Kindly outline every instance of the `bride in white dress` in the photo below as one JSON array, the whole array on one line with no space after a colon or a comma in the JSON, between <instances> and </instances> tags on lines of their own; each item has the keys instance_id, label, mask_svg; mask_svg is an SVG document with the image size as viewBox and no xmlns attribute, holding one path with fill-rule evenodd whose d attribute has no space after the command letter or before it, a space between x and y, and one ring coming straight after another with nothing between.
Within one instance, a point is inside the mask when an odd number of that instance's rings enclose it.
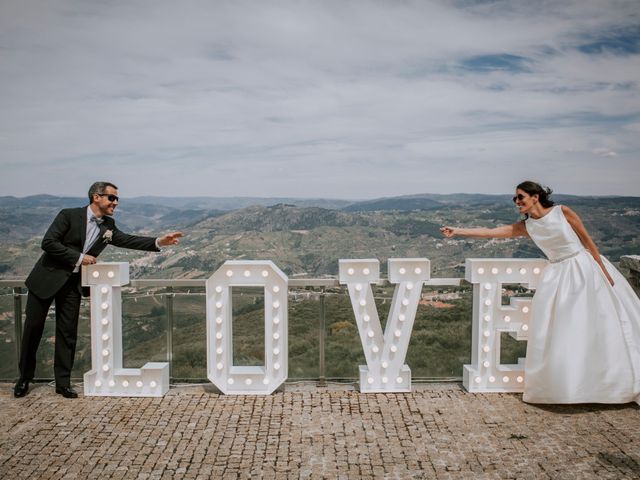
<instances>
[{"instance_id":1,"label":"bride in white dress","mask_svg":"<svg viewBox=\"0 0 640 480\"><path fill-rule=\"evenodd\" d=\"M627 281L607 259L601 256L578 215L566 206L555 205L549 198L551 191L534 182L527 181L518 185L513 200L527 220L495 228L471 228L443 227L441 231L446 237L461 236L484 238L530 237L550 260L532 300L532 315L525 364L525 382L523 400L532 403L625 403L634 401L640 404L640 301Z\"/></svg>"}]
</instances>

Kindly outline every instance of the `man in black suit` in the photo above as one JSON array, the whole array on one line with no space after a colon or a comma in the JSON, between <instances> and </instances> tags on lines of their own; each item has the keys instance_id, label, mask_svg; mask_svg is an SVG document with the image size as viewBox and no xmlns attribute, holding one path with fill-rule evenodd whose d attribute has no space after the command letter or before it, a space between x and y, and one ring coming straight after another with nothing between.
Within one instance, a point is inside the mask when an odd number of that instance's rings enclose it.
<instances>
[{"instance_id":1,"label":"man in black suit","mask_svg":"<svg viewBox=\"0 0 640 480\"><path fill-rule=\"evenodd\" d=\"M71 388L70 379L75 354L81 295L88 296L89 290L81 288L80 267L96 263L96 258L109 243L119 247L149 251L159 251L162 246L177 244L182 232L173 232L158 238L128 235L118 229L112 216L119 200L116 186L108 182L95 182L88 193L90 203L88 207L62 209L45 234L41 246L44 252L25 281L28 291L25 320L19 365L20 377L14 388L14 397L23 397L29 392L29 382L33 380L36 364L36 353L43 333L45 321L50 305L55 302L56 309L56 321L54 371L56 384L56 392L67 398L77 398L77 393Z\"/></svg>"}]
</instances>

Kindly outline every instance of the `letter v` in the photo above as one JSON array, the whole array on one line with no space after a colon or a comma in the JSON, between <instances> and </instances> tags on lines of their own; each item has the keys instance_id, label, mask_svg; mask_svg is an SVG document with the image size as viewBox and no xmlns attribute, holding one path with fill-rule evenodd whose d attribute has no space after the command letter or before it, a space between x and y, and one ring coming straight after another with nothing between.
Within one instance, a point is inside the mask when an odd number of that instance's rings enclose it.
<instances>
[{"instance_id":1,"label":"letter v","mask_svg":"<svg viewBox=\"0 0 640 480\"><path fill-rule=\"evenodd\" d=\"M360 391L365 393L384 392L409 392L411 388L411 372L409 367L404 363L420 297L423 283L430 279L430 261L425 258L412 258L408 259L388 259L389 282L396 285L385 331L383 335L371 284L380 283L380 265L378 259L359 259L339 260L339 282L347 285L367 364L360 366Z\"/></svg>"}]
</instances>

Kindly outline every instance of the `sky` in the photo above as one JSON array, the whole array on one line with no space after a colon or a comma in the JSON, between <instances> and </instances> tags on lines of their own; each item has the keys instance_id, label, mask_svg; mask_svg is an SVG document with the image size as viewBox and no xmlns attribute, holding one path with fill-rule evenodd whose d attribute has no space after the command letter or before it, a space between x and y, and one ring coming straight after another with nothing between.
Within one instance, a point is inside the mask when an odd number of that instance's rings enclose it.
<instances>
[{"instance_id":1,"label":"sky","mask_svg":"<svg viewBox=\"0 0 640 480\"><path fill-rule=\"evenodd\" d=\"M586 195L640 195L640 4L639 0L513 1L292 0L288 1L106 0L1 0L0 5L0 194L21 197L40 193L83 197L92 181L103 180L118 184L120 196L242 196L362 199L421 193L511 193L515 185L526 178L538 181L560 193Z\"/></svg>"}]
</instances>

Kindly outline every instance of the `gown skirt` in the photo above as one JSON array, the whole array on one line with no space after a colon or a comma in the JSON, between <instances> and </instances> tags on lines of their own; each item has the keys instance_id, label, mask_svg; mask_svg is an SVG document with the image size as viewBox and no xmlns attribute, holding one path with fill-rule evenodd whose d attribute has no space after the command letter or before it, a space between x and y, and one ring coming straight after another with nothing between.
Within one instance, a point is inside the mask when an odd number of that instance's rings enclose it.
<instances>
[{"instance_id":1,"label":"gown skirt","mask_svg":"<svg viewBox=\"0 0 640 480\"><path fill-rule=\"evenodd\" d=\"M525 222L530 235L550 259L532 301L532 315L525 364L525 383L523 400L532 403L614 403L640 402L640 300L622 274L605 258L601 257L615 285L611 286L598 264L588 251L583 248L558 205L552 212L537 220L530 219ZM549 229L555 230L554 222L561 224L563 234L559 237L557 232L545 236Z\"/></svg>"}]
</instances>

